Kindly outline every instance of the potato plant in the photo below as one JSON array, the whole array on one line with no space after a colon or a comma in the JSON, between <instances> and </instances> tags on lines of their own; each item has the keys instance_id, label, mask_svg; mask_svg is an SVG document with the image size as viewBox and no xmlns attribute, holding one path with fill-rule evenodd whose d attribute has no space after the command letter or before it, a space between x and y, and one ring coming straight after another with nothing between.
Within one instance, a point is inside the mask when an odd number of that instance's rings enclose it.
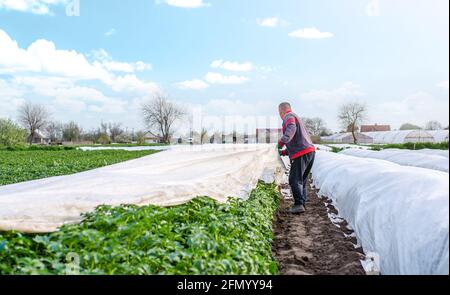
<instances>
[{"instance_id":1,"label":"potato plant","mask_svg":"<svg viewBox=\"0 0 450 295\"><path fill-rule=\"evenodd\" d=\"M14 232L0 233L0 274L126 274L137 275L160 274L278 274L277 264L272 255L272 226L273 216L279 203L279 196L276 184L259 183L247 201L232 199L222 205L207 197L198 198L184 205L168 208L152 206L141 207L126 205L118 207L100 206L95 212L84 215L84 220L81 224L63 226L59 232L43 235L27 235Z\"/></svg>"},{"instance_id":2,"label":"potato plant","mask_svg":"<svg viewBox=\"0 0 450 295\"><path fill-rule=\"evenodd\" d=\"M117 150L95 151L84 152L79 150L54 147L46 149L35 149L13 150L9 151L5 150L0 150L0 185L4 185L54 176L58 176L76 173L133 159L152 154L156 151L129 151Z\"/></svg>"}]
</instances>

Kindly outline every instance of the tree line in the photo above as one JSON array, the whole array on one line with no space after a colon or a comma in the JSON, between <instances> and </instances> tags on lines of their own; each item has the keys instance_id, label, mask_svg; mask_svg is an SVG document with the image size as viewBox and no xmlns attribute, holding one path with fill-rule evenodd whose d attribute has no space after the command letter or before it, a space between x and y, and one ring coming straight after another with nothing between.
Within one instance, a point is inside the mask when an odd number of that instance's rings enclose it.
<instances>
[{"instance_id":1,"label":"tree line","mask_svg":"<svg viewBox=\"0 0 450 295\"><path fill-rule=\"evenodd\" d=\"M17 123L9 119L0 119L0 145L12 146L22 144L27 141L31 146L37 136L45 135L51 143L72 142L70 143L89 142L100 144L123 143L133 143L144 144L147 133L155 138L159 143L170 144L175 132L175 123L182 120L187 114L184 108L171 101L165 96L160 94L141 105L141 116L146 127L145 131L131 132L120 123L101 123L99 127L86 131L76 122L61 123L52 120L51 114L46 107L38 104L26 103L19 107ZM343 105L339 108L338 119L345 132L351 131L356 144L358 130L367 118L368 109L366 105L356 102L352 102ZM319 138L333 133L328 129L324 120L317 118L301 118L312 137ZM437 121L430 121L423 128L407 122L401 126L399 130L417 130L421 129L432 130L440 130L444 127ZM204 128L199 132L190 132L191 141L194 135L199 138L201 144L208 142L208 130ZM213 137L224 136L215 131Z\"/></svg>"}]
</instances>

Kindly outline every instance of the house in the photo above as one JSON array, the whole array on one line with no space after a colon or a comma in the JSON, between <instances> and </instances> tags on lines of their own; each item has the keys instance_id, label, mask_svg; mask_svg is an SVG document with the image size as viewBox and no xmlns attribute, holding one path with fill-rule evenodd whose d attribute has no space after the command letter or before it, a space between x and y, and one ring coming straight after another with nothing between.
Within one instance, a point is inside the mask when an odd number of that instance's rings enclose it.
<instances>
[{"instance_id":1,"label":"house","mask_svg":"<svg viewBox=\"0 0 450 295\"><path fill-rule=\"evenodd\" d=\"M280 128L263 128L265 129L258 128L260 129L256 129L256 142L259 143L276 143L281 139L282 135L282 129Z\"/></svg>"},{"instance_id":2,"label":"house","mask_svg":"<svg viewBox=\"0 0 450 295\"><path fill-rule=\"evenodd\" d=\"M32 139L32 143L37 144L49 144L51 143L51 139L42 132L40 130L36 130ZM31 136L30 134L29 138Z\"/></svg>"},{"instance_id":3,"label":"house","mask_svg":"<svg viewBox=\"0 0 450 295\"><path fill-rule=\"evenodd\" d=\"M361 132L380 132L391 131L391 126L389 125L380 125L376 124L374 125L365 125L361 126Z\"/></svg>"},{"instance_id":4,"label":"house","mask_svg":"<svg viewBox=\"0 0 450 295\"><path fill-rule=\"evenodd\" d=\"M144 139L146 144L155 144L160 143L160 138L149 133L147 133L146 135L145 133Z\"/></svg>"}]
</instances>

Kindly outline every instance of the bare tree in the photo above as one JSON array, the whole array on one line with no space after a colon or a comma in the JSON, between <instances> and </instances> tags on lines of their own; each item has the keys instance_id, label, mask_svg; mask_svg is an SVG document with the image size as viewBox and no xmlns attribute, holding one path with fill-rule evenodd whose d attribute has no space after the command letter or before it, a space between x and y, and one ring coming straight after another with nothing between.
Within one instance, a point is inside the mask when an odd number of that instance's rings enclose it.
<instances>
[{"instance_id":1,"label":"bare tree","mask_svg":"<svg viewBox=\"0 0 450 295\"><path fill-rule=\"evenodd\" d=\"M326 132L326 125L323 119L319 118L302 118L303 123L304 121L305 126L311 135L316 136L321 136L321 135L325 130Z\"/></svg>"},{"instance_id":2,"label":"bare tree","mask_svg":"<svg viewBox=\"0 0 450 295\"><path fill-rule=\"evenodd\" d=\"M110 123L108 126L110 137L112 142L115 143L116 143L117 138L125 132L122 128L122 124L120 123Z\"/></svg>"},{"instance_id":3,"label":"bare tree","mask_svg":"<svg viewBox=\"0 0 450 295\"><path fill-rule=\"evenodd\" d=\"M163 143L169 144L171 139L173 135L173 126L175 122L183 117L185 113L181 108L174 103L169 101L168 98L162 95L158 95L150 101L143 104L141 108L144 117L144 121L148 128L148 132L154 136L159 137Z\"/></svg>"},{"instance_id":4,"label":"bare tree","mask_svg":"<svg viewBox=\"0 0 450 295\"><path fill-rule=\"evenodd\" d=\"M57 142L61 140L62 140L62 134L63 126L61 123L55 122L54 123L53 121L48 123L45 129L48 135L51 142Z\"/></svg>"},{"instance_id":5,"label":"bare tree","mask_svg":"<svg viewBox=\"0 0 450 295\"><path fill-rule=\"evenodd\" d=\"M200 135L200 141L202 145L203 145L203 144L206 140L208 136L208 130L206 128L202 128Z\"/></svg>"},{"instance_id":6,"label":"bare tree","mask_svg":"<svg viewBox=\"0 0 450 295\"><path fill-rule=\"evenodd\" d=\"M362 124L366 117L367 109L366 105L357 102L353 102L341 106L339 111L338 118L341 124L344 129L350 129L353 136L354 142L355 144L359 143L357 138L356 133L360 125Z\"/></svg>"},{"instance_id":7,"label":"bare tree","mask_svg":"<svg viewBox=\"0 0 450 295\"><path fill-rule=\"evenodd\" d=\"M431 121L427 123L425 127L426 130L442 130L443 128L443 127L440 122L436 121Z\"/></svg>"},{"instance_id":8,"label":"bare tree","mask_svg":"<svg viewBox=\"0 0 450 295\"><path fill-rule=\"evenodd\" d=\"M49 111L45 107L41 105L29 103L26 103L19 108L19 120L23 127L27 129L29 133L28 141L31 146L34 140L37 131L45 128L49 119L50 115Z\"/></svg>"}]
</instances>

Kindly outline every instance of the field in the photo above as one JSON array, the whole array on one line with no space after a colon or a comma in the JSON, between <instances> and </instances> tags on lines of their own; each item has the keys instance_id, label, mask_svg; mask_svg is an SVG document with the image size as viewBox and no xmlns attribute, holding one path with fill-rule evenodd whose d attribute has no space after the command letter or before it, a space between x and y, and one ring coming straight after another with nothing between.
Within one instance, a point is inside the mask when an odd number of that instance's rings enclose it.
<instances>
[{"instance_id":1,"label":"field","mask_svg":"<svg viewBox=\"0 0 450 295\"><path fill-rule=\"evenodd\" d=\"M279 193L276 184L267 184L260 182L252 192L248 200L231 199L225 203L219 203L208 197L201 197L183 205L166 208L154 206L100 206L93 212L83 215L83 220L81 224L63 226L59 231L47 234L27 234L16 232L0 232L0 274L278 274L278 266L272 255L272 244L273 240L272 221L279 202ZM130 152L118 150L85 152L69 148L43 148L35 147L0 152L1 170L1 184L9 184L51 176L71 174L151 154L155 151Z\"/></svg>"},{"instance_id":2,"label":"field","mask_svg":"<svg viewBox=\"0 0 450 295\"><path fill-rule=\"evenodd\" d=\"M99 151L84 152L70 148L63 148L55 147L53 148L27 148L10 151L4 150L0 150L0 185L4 185L54 176L58 176L76 173L121 162L141 157L155 153L155 151L133 151L133 152L117 150Z\"/></svg>"},{"instance_id":3,"label":"field","mask_svg":"<svg viewBox=\"0 0 450 295\"><path fill-rule=\"evenodd\" d=\"M224 203L217 203L219 191L227 196L235 196L266 168L280 165L274 147L262 145L250 149L233 145L220 148L216 146L168 150L149 157L52 181L51 185L38 181L18 187L13 192L0 186L0 211L4 230L18 227L4 227L10 222L19 226L30 221L30 229L35 223L55 222L60 224L45 231L22 231L36 233L0 232L0 274L302 274L365 274L361 261L366 271L385 274L448 274L448 151L424 149L420 151L392 150L347 149L340 152L324 145L317 153L306 214L294 217L287 212L292 203L289 186L258 182L247 200L233 198ZM155 151L132 152L117 150L84 152L74 149L55 148L45 149L0 151L2 184L8 184L50 176L70 174L148 155ZM78 190L63 190L68 182ZM179 203L167 203L172 198L181 198ZM69 221L76 217L80 218L73 223L58 222ZM152 197L162 203L151 203ZM190 192L195 199L185 198ZM43 197L33 202L37 196Z\"/></svg>"},{"instance_id":4,"label":"field","mask_svg":"<svg viewBox=\"0 0 450 295\"><path fill-rule=\"evenodd\" d=\"M277 265L272 256L272 220L280 199L276 185L259 183L258 187L253 191L248 201L233 199L225 204L220 204L208 198L199 198L187 204L171 208L124 206L114 208L103 206L98 208L96 212L85 215L84 221L79 225L66 226L56 233L45 235L25 235L18 233L8 233L0 234L0 274L166 274L278 274Z\"/></svg>"}]
</instances>

